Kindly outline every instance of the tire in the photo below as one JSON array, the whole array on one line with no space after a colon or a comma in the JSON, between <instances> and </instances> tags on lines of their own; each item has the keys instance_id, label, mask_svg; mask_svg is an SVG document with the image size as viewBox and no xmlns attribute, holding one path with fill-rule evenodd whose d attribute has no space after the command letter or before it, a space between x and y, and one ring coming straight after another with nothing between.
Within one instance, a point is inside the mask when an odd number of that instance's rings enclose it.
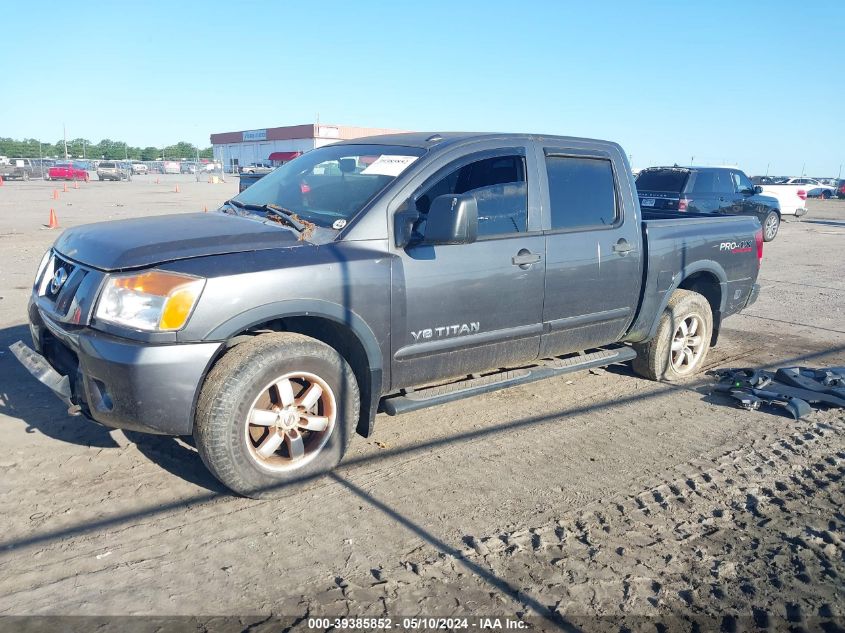
<instances>
[{"instance_id":1,"label":"tire","mask_svg":"<svg viewBox=\"0 0 845 633\"><path fill-rule=\"evenodd\" d=\"M84 177L84 182L89 182L90 176L86 173Z\"/></svg>"},{"instance_id":2,"label":"tire","mask_svg":"<svg viewBox=\"0 0 845 633\"><path fill-rule=\"evenodd\" d=\"M29 181L30 177L28 172L23 172L22 177L21 177L23 181Z\"/></svg>"},{"instance_id":3,"label":"tire","mask_svg":"<svg viewBox=\"0 0 845 633\"><path fill-rule=\"evenodd\" d=\"M336 350L315 339L294 333L262 334L235 347L223 356L209 373L200 393L193 436L199 453L206 466L219 481L236 493L253 498L277 498L309 485L315 477L329 472L340 462L355 431L360 413L359 389L350 366ZM308 430L303 424L324 425L322 430ZM312 405L308 393L317 393L317 400ZM287 382L288 388L276 387ZM263 423L255 425L249 423L255 420ZM304 409L309 419L302 417Z\"/></svg>"},{"instance_id":4,"label":"tire","mask_svg":"<svg viewBox=\"0 0 845 633\"><path fill-rule=\"evenodd\" d=\"M702 367L708 351L713 328L712 311L706 298L700 294L689 290L675 290L671 296L666 308L661 316L655 336L648 342L633 344L637 355L632 364L635 372L641 376L654 380L671 382L692 376ZM675 353L671 350L673 342L681 340L678 336L683 336L682 323L689 333L692 319L696 322L694 332L684 337L683 347ZM687 348L691 350L692 359L684 353Z\"/></svg>"},{"instance_id":5,"label":"tire","mask_svg":"<svg viewBox=\"0 0 845 633\"><path fill-rule=\"evenodd\" d=\"M830 199L831 195L829 191L825 190L823 190L820 195L821 198L825 200Z\"/></svg>"},{"instance_id":6,"label":"tire","mask_svg":"<svg viewBox=\"0 0 845 633\"><path fill-rule=\"evenodd\" d=\"M770 211L767 215L763 223L763 238L764 242L770 242L775 239L779 229L780 223L780 218L776 211Z\"/></svg>"}]
</instances>

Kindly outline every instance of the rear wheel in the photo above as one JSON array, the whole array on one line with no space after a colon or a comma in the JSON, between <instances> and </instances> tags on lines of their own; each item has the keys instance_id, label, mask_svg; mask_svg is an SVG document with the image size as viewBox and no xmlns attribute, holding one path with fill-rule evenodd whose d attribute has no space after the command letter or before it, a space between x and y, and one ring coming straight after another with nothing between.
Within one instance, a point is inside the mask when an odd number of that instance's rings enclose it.
<instances>
[{"instance_id":1,"label":"rear wheel","mask_svg":"<svg viewBox=\"0 0 845 633\"><path fill-rule=\"evenodd\" d=\"M29 173L25 171L22 175L22 179L23 181L27 181L30 179L29 174Z\"/></svg>"},{"instance_id":2,"label":"rear wheel","mask_svg":"<svg viewBox=\"0 0 845 633\"><path fill-rule=\"evenodd\" d=\"M831 195L830 191L826 190L823 190L820 195L821 198L824 199L828 199L832 196Z\"/></svg>"},{"instance_id":3,"label":"rear wheel","mask_svg":"<svg viewBox=\"0 0 845 633\"><path fill-rule=\"evenodd\" d=\"M359 418L359 392L353 372L340 354L320 341L294 333L263 334L235 347L218 362L209 374L199 397L194 437L198 451L209 470L227 487L244 496L267 498L282 496L334 468L342 459Z\"/></svg>"},{"instance_id":4,"label":"rear wheel","mask_svg":"<svg viewBox=\"0 0 845 633\"><path fill-rule=\"evenodd\" d=\"M633 345L638 357L633 362L633 370L640 375L653 380L675 381L695 374L702 367L708 351L712 332L712 314L709 303L705 297L695 292L687 290L676 290L672 295L662 315L654 338L646 342Z\"/></svg>"},{"instance_id":5,"label":"rear wheel","mask_svg":"<svg viewBox=\"0 0 845 633\"><path fill-rule=\"evenodd\" d=\"M774 211L770 211L764 220L763 225L763 237L764 241L769 242L775 238L778 232L780 223L780 216Z\"/></svg>"}]
</instances>

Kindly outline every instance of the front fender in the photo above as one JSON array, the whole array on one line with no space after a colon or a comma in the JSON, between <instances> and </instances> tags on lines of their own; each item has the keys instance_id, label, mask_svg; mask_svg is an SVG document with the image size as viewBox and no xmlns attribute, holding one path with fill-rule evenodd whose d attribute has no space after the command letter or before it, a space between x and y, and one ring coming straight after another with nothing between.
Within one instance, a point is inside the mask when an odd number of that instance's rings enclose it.
<instances>
[{"instance_id":1,"label":"front fender","mask_svg":"<svg viewBox=\"0 0 845 633\"><path fill-rule=\"evenodd\" d=\"M373 431L375 415L382 392L384 376L382 352L375 334L368 325L360 316L350 309L329 301L314 299L296 299L268 303L248 310L226 320L213 327L203 338L205 340L224 341L255 326L278 319L294 317L310 317L321 318L332 321L345 328L361 343L367 358L370 387L368 391L362 389L362 416L358 425L358 432L365 437L370 435Z\"/></svg>"},{"instance_id":2,"label":"front fender","mask_svg":"<svg viewBox=\"0 0 845 633\"><path fill-rule=\"evenodd\" d=\"M358 338L365 350L370 368L383 370L382 354L375 335L364 320L353 311L336 303L314 299L298 299L273 302L252 308L226 320L215 326L203 337L204 340L223 341L254 326L276 319L299 316L309 316L326 318L349 328Z\"/></svg>"}]
</instances>

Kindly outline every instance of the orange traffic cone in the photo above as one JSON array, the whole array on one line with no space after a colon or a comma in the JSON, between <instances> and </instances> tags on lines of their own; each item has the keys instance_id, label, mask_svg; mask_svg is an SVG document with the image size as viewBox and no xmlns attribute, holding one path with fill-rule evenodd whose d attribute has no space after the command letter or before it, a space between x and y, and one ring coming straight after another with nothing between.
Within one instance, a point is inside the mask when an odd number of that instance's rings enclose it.
<instances>
[{"instance_id":1,"label":"orange traffic cone","mask_svg":"<svg viewBox=\"0 0 845 633\"><path fill-rule=\"evenodd\" d=\"M175 193L180 193L179 185L177 184L175 187Z\"/></svg>"},{"instance_id":2,"label":"orange traffic cone","mask_svg":"<svg viewBox=\"0 0 845 633\"><path fill-rule=\"evenodd\" d=\"M55 211L53 208L50 208L49 222L46 228L53 229L58 228L59 225Z\"/></svg>"},{"instance_id":3,"label":"orange traffic cone","mask_svg":"<svg viewBox=\"0 0 845 633\"><path fill-rule=\"evenodd\" d=\"M66 181L63 185L63 192L68 192L67 184Z\"/></svg>"},{"instance_id":4,"label":"orange traffic cone","mask_svg":"<svg viewBox=\"0 0 845 633\"><path fill-rule=\"evenodd\" d=\"M0 177L0 187L4 186L3 185L3 179L1 175Z\"/></svg>"},{"instance_id":5,"label":"orange traffic cone","mask_svg":"<svg viewBox=\"0 0 845 633\"><path fill-rule=\"evenodd\" d=\"M78 181L74 180L74 183L73 188L75 189L79 189Z\"/></svg>"},{"instance_id":6,"label":"orange traffic cone","mask_svg":"<svg viewBox=\"0 0 845 633\"><path fill-rule=\"evenodd\" d=\"M52 196L54 200L58 200L59 198L59 194L58 189L54 189L53 191L53 195Z\"/></svg>"},{"instance_id":7,"label":"orange traffic cone","mask_svg":"<svg viewBox=\"0 0 845 633\"><path fill-rule=\"evenodd\" d=\"M208 211L207 206L208 205L204 205L203 208L203 212L207 212Z\"/></svg>"},{"instance_id":8,"label":"orange traffic cone","mask_svg":"<svg viewBox=\"0 0 845 633\"><path fill-rule=\"evenodd\" d=\"M157 177L155 181L155 184L159 184L159 178Z\"/></svg>"}]
</instances>

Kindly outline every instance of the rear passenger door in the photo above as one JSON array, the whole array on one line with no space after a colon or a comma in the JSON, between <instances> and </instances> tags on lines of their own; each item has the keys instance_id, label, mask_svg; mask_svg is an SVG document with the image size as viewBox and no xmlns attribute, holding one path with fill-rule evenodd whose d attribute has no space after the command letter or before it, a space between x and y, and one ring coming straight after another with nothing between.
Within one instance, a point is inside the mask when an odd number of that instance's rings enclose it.
<instances>
[{"instance_id":1,"label":"rear passenger door","mask_svg":"<svg viewBox=\"0 0 845 633\"><path fill-rule=\"evenodd\" d=\"M698 213L713 214L720 213L725 203L726 189L717 170L697 170L693 174L688 184L688 192L687 197L689 201L688 206L689 211ZM726 204L731 204L729 199Z\"/></svg>"},{"instance_id":2,"label":"rear passenger door","mask_svg":"<svg viewBox=\"0 0 845 633\"><path fill-rule=\"evenodd\" d=\"M619 339L633 318L640 292L642 256L639 223L633 213L624 214L618 179L630 178L627 173L617 174L613 157L608 151L546 146L537 148L544 208L544 230L546 238L546 278L543 317L545 330L541 344L541 357L583 350L611 343Z\"/></svg>"}]
</instances>

